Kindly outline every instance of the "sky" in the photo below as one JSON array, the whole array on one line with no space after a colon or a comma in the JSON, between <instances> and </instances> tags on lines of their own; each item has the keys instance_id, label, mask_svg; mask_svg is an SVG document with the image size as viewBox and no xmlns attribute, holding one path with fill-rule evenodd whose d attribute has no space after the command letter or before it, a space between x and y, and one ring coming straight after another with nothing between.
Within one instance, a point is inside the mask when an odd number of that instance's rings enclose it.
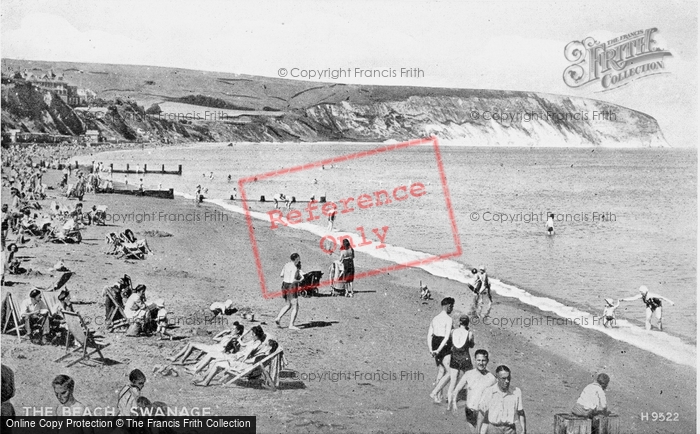
<instances>
[{"instance_id":1,"label":"sky","mask_svg":"<svg viewBox=\"0 0 700 434\"><path fill-rule=\"evenodd\" d=\"M531 91L605 100L655 116L669 144L675 147L697 147L698 87L697 74L698 44L698 3L694 1L623 1L613 0L580 2L543 0L511 1L258 1L249 2L227 1L35 1L3 0L0 6L0 56L6 58L164 66L278 77L281 68L288 70L285 79L304 70L352 69L352 76L334 80L327 77L321 81L386 85L403 85ZM601 42L639 30L656 28L655 45L673 54L664 58L664 73L640 79L620 88L604 92L599 83L577 88L568 87L561 77L569 64L563 50L567 44L590 36ZM353 68L395 70L397 77L357 77ZM398 77L401 68L420 68L422 77Z\"/></svg>"}]
</instances>

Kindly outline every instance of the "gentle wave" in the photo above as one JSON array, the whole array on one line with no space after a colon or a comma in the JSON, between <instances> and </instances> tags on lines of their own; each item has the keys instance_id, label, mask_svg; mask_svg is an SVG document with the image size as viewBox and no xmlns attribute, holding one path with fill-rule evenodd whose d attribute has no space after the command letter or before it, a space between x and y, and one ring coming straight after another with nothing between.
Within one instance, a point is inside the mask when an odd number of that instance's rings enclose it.
<instances>
[{"instance_id":1,"label":"gentle wave","mask_svg":"<svg viewBox=\"0 0 700 434\"><path fill-rule=\"evenodd\" d=\"M506 284L495 278L490 277L492 291L500 296L518 299L522 303L535 307L544 312L550 312L581 327L594 330L607 335L614 339L624 342L667 359L676 363L696 368L697 348L684 342L679 338L659 331L650 332L625 320L616 320L617 328L606 328L594 320L594 315L563 304L553 299L533 295L517 286ZM379 259L400 264L432 258L434 255L387 244L383 248L377 249L378 242L372 242L355 250ZM466 284L469 280L464 264L447 259L415 266L433 275ZM320 237L328 234L324 227L308 223L301 223L293 226L295 229L304 230ZM243 208L219 199L205 199L205 202L219 206L229 211L245 215ZM335 238L346 236L351 238L355 245L362 244L362 238L358 234L346 232L332 232ZM270 222L267 213L249 211L252 218ZM463 302L458 302L458 309L466 313L468 306ZM176 195L193 200L194 196L176 191ZM454 296L456 300L464 299L463 295L446 293L445 296Z\"/></svg>"}]
</instances>

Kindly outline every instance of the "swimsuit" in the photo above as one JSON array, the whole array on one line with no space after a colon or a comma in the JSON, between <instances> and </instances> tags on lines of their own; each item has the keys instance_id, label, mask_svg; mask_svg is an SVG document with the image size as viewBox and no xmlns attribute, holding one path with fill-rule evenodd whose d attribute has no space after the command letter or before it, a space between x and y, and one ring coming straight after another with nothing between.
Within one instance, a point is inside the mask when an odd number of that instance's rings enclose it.
<instances>
[{"instance_id":1,"label":"swimsuit","mask_svg":"<svg viewBox=\"0 0 700 434\"><path fill-rule=\"evenodd\" d=\"M441 351L434 355L436 363L439 367L442 363L443 358L447 355L451 354L452 345L451 338L450 337ZM445 336L440 336L432 335L432 349L437 350L442 342Z\"/></svg>"},{"instance_id":2,"label":"swimsuit","mask_svg":"<svg viewBox=\"0 0 700 434\"><path fill-rule=\"evenodd\" d=\"M657 298L647 298L645 293L645 295L642 295L642 299L647 308L651 309L652 312L656 310L658 308L662 306L661 300Z\"/></svg>"},{"instance_id":3,"label":"swimsuit","mask_svg":"<svg viewBox=\"0 0 700 434\"><path fill-rule=\"evenodd\" d=\"M473 369L473 367L469 352L470 345L469 342L469 334L462 347L456 347L453 342L451 348L452 357L449 366L450 368L465 371Z\"/></svg>"}]
</instances>

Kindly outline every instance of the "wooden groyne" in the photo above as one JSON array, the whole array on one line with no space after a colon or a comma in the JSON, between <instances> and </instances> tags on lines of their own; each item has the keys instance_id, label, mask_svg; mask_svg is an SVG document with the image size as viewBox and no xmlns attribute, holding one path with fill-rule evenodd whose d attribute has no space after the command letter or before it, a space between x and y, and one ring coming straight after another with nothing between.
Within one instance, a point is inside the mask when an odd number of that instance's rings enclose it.
<instances>
[{"instance_id":1,"label":"wooden groyne","mask_svg":"<svg viewBox=\"0 0 700 434\"><path fill-rule=\"evenodd\" d=\"M178 175L182 176L182 164L178 165L178 170L166 170L165 165L161 165L161 170L149 170L147 164L143 164L143 169L140 169L140 164L136 170L130 168L130 164L126 164L126 169L114 169L114 165L110 163L109 168L111 173L138 174L149 174L147 173L155 174ZM75 164L76 170L79 166L77 160Z\"/></svg>"},{"instance_id":2,"label":"wooden groyne","mask_svg":"<svg viewBox=\"0 0 700 434\"><path fill-rule=\"evenodd\" d=\"M136 196L153 197L157 198L170 199L174 199L174 189L162 190L150 190L128 189L101 189L97 189L96 193L101 194L116 194Z\"/></svg>"}]
</instances>

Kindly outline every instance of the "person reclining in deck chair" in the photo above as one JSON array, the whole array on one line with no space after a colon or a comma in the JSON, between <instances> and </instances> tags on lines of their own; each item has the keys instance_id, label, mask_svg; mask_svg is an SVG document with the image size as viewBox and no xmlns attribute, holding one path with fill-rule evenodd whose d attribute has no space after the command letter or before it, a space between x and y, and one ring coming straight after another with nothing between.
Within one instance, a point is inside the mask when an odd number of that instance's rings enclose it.
<instances>
[{"instance_id":1,"label":"person reclining in deck chair","mask_svg":"<svg viewBox=\"0 0 700 434\"><path fill-rule=\"evenodd\" d=\"M20 232L26 234L33 236L37 236L42 237L46 234L50 225L45 223L40 226L37 224L36 219L37 216L32 216L31 212L28 208L23 211L23 216L20 221Z\"/></svg>"},{"instance_id":2,"label":"person reclining in deck chair","mask_svg":"<svg viewBox=\"0 0 700 434\"><path fill-rule=\"evenodd\" d=\"M58 244L58 242L65 243L80 243L82 240L82 236L80 231L78 222L73 218L69 218L60 230L53 230L49 235L48 240Z\"/></svg>"},{"instance_id":3,"label":"person reclining in deck chair","mask_svg":"<svg viewBox=\"0 0 700 434\"><path fill-rule=\"evenodd\" d=\"M128 300L133 291L131 278L126 274L113 285L107 286L103 289L103 294L105 306L105 323L109 329L114 323L126 321L124 320L128 319L122 316L118 309L112 319L110 316L112 310L116 308L112 299L123 309L124 307L124 300Z\"/></svg>"},{"instance_id":4,"label":"person reclining in deck chair","mask_svg":"<svg viewBox=\"0 0 700 434\"><path fill-rule=\"evenodd\" d=\"M105 254L116 255L121 254L121 243L116 234L113 232L105 236L105 242L107 246L105 250L103 250Z\"/></svg>"},{"instance_id":5,"label":"person reclining in deck chair","mask_svg":"<svg viewBox=\"0 0 700 434\"><path fill-rule=\"evenodd\" d=\"M254 339L250 342L236 354L226 355L221 359L214 361L202 380L193 382L194 385L201 386L208 386L216 375L222 370L230 372L242 372L264 358L276 351L278 347L278 343L269 336L265 334L261 326L256 326L251 329Z\"/></svg>"},{"instance_id":6,"label":"person reclining in deck chair","mask_svg":"<svg viewBox=\"0 0 700 434\"><path fill-rule=\"evenodd\" d=\"M67 311L70 312L75 312L71 299L70 293L67 289L63 289L57 297L60 304L57 311L49 318L50 324L50 334L54 336L52 343L54 344L58 342L65 342L68 337L68 333L64 318L63 312Z\"/></svg>"},{"instance_id":7,"label":"person reclining in deck chair","mask_svg":"<svg viewBox=\"0 0 700 434\"><path fill-rule=\"evenodd\" d=\"M96 225L105 225L106 221L107 213L106 215L107 206L97 206L93 205L92 209L88 214L90 223Z\"/></svg>"},{"instance_id":8,"label":"person reclining in deck chair","mask_svg":"<svg viewBox=\"0 0 700 434\"><path fill-rule=\"evenodd\" d=\"M235 321L232 335L230 334L225 339L228 341L225 346L222 345L218 348L214 348L210 351L202 351L202 357L194 366L185 368L185 371L191 374L195 375L208 367L212 361L222 360L229 354L234 354L240 352L242 347L241 342L244 336L248 334L251 330L250 329L244 333L244 327L236 322Z\"/></svg>"},{"instance_id":9,"label":"person reclining in deck chair","mask_svg":"<svg viewBox=\"0 0 700 434\"><path fill-rule=\"evenodd\" d=\"M240 347L239 340L243 337L244 326L237 321L233 325L233 329L227 329L222 331L212 338L217 344L206 344L198 342L190 342L184 345L176 355L165 358L174 364L185 364L189 356L196 350L201 353L196 356L198 358L205 354L213 354L221 357L228 352L236 352Z\"/></svg>"},{"instance_id":10,"label":"person reclining in deck chair","mask_svg":"<svg viewBox=\"0 0 700 434\"><path fill-rule=\"evenodd\" d=\"M138 240L130 229L126 229L119 237L123 245L131 250L137 249L141 251L145 254L153 254L153 252L148 245L146 239Z\"/></svg>"},{"instance_id":11,"label":"person reclining in deck chair","mask_svg":"<svg viewBox=\"0 0 700 434\"><path fill-rule=\"evenodd\" d=\"M104 251L105 254L116 255L120 258L125 257L128 259L145 259L146 252L151 250L146 246L123 242L121 238L114 233L105 236L105 241L108 247Z\"/></svg>"},{"instance_id":12,"label":"person reclining in deck chair","mask_svg":"<svg viewBox=\"0 0 700 434\"><path fill-rule=\"evenodd\" d=\"M147 287L141 283L134 288L133 292L126 302L124 308L125 313L130 323L126 336L133 337L139 336L143 332L147 333L152 330L155 330L155 323L154 319L158 309L152 304L147 303L145 292Z\"/></svg>"}]
</instances>

